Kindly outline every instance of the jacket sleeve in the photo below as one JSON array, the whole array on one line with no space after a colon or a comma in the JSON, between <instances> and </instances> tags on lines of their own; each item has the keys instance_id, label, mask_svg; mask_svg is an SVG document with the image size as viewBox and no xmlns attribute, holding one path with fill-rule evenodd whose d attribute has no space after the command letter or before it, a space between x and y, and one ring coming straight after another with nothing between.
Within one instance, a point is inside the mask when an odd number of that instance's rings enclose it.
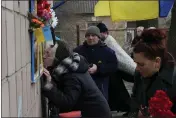
<instances>
[{"instance_id":1,"label":"jacket sleeve","mask_svg":"<svg viewBox=\"0 0 176 118\"><path fill-rule=\"evenodd\" d=\"M140 80L140 76L138 72L135 72L134 79L134 84L132 89L132 93L130 103L130 112L137 112L137 114L140 106L139 96L141 95L138 95L137 90L139 89L138 86L140 83L141 85Z\"/></svg>"},{"instance_id":2,"label":"jacket sleeve","mask_svg":"<svg viewBox=\"0 0 176 118\"><path fill-rule=\"evenodd\" d=\"M81 93L81 85L79 81L77 80L79 79L74 78L71 78L67 79L63 86L64 86L64 89L62 91L60 90L55 86L53 86L51 90L42 89L42 93L58 108L62 111L70 111L75 104L76 104L79 97Z\"/></svg>"},{"instance_id":3,"label":"jacket sleeve","mask_svg":"<svg viewBox=\"0 0 176 118\"><path fill-rule=\"evenodd\" d=\"M118 73L118 77L119 77L128 82L134 83L134 75L132 75L124 71L120 70L118 70L117 73Z\"/></svg>"},{"instance_id":4,"label":"jacket sleeve","mask_svg":"<svg viewBox=\"0 0 176 118\"><path fill-rule=\"evenodd\" d=\"M119 69L128 73L132 75L134 75L136 67L136 65L132 58L125 52L117 42L116 40L111 37L113 39L109 41L107 45L113 50L115 51L116 56L118 60L118 69Z\"/></svg>"},{"instance_id":5,"label":"jacket sleeve","mask_svg":"<svg viewBox=\"0 0 176 118\"><path fill-rule=\"evenodd\" d=\"M98 70L97 68L97 74L103 75L106 74L112 73L117 71L117 61L116 56L114 51L111 52L110 51L108 55L107 53L107 61L103 63L98 63L97 66Z\"/></svg>"}]
</instances>

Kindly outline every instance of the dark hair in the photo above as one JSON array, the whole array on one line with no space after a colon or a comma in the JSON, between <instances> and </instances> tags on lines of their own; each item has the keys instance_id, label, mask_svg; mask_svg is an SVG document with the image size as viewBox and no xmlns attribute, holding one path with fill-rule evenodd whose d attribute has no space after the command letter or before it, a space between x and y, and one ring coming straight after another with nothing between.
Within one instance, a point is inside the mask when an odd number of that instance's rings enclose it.
<instances>
[{"instance_id":1,"label":"dark hair","mask_svg":"<svg viewBox=\"0 0 176 118\"><path fill-rule=\"evenodd\" d=\"M106 32L108 33L108 29L104 23L100 23L96 26L100 29L101 34L103 31L103 33Z\"/></svg>"},{"instance_id":2,"label":"dark hair","mask_svg":"<svg viewBox=\"0 0 176 118\"><path fill-rule=\"evenodd\" d=\"M135 47L135 44L136 46L139 41L140 41L141 37L139 36L138 36L134 37L134 39L132 41L131 46L134 47Z\"/></svg>"},{"instance_id":3,"label":"dark hair","mask_svg":"<svg viewBox=\"0 0 176 118\"><path fill-rule=\"evenodd\" d=\"M141 36L141 40L134 48L134 53L139 53L143 52L145 57L151 60L155 59L156 57L160 57L162 61L162 64L165 64L168 60L168 54L166 44L166 34L159 29L146 29L148 30L144 30Z\"/></svg>"},{"instance_id":4,"label":"dark hair","mask_svg":"<svg viewBox=\"0 0 176 118\"><path fill-rule=\"evenodd\" d=\"M56 48L55 58L53 64L54 67L59 65L63 59L67 58L68 57L72 54L72 52L70 48L66 42L64 41L58 40L60 41L56 41L56 45L58 45L57 50Z\"/></svg>"}]
</instances>

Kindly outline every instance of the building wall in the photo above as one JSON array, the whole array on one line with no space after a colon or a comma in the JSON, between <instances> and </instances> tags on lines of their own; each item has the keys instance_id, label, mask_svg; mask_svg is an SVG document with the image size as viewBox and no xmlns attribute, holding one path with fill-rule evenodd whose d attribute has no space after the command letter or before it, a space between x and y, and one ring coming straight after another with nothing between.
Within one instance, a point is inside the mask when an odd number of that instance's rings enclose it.
<instances>
[{"instance_id":1,"label":"building wall","mask_svg":"<svg viewBox=\"0 0 176 118\"><path fill-rule=\"evenodd\" d=\"M126 22L113 23L110 18L111 17L97 17L95 20L94 13L94 7L97 1L88 0L86 1L68 1L63 5L56 9L56 14L59 20L59 23L55 31L56 31L56 35L60 37L68 42L71 48L75 48L76 46L77 35L76 32L76 25L79 25L80 27L80 36L81 44L85 39L85 31L87 28L87 23L94 21L99 21L105 23L109 29L113 29L124 28L126 27ZM124 31L110 31L110 35L111 33L119 43L123 45L124 40L125 36ZM55 0L54 5L57 1Z\"/></svg>"},{"instance_id":2,"label":"building wall","mask_svg":"<svg viewBox=\"0 0 176 118\"><path fill-rule=\"evenodd\" d=\"M125 31L123 30L119 31L121 30L116 31L118 30L116 29L121 29L126 28L126 22L112 22L110 17L96 17L92 18L93 16L94 15L90 16L87 18L88 20L83 22L79 22L79 25L83 27L80 27L80 38L82 42L85 40L85 35L87 27L87 24L92 21L92 19L96 18L95 19L97 20L92 22L98 22L96 23L101 22L105 24L106 24L106 25L109 30L109 34L113 36L117 41L120 45L123 45L125 38ZM84 28L83 26L84 23Z\"/></svg>"},{"instance_id":3,"label":"building wall","mask_svg":"<svg viewBox=\"0 0 176 118\"><path fill-rule=\"evenodd\" d=\"M76 14L68 12L67 13L63 11L61 12L57 12L57 15L59 19L59 24L55 31L56 31L56 35L67 41L67 43L72 47L70 48L75 48L76 46L77 35L76 32L76 25L79 25L80 27L80 45L85 39L85 33L88 26L88 23L92 22L102 22L106 24L109 29L113 29L114 30L120 28L125 28L126 24L125 22L113 23L110 18L111 17L102 17L96 18L96 21L93 21L94 18L93 19L93 14ZM110 31L109 33L110 33L122 46L125 38L125 34L124 31Z\"/></svg>"},{"instance_id":4,"label":"building wall","mask_svg":"<svg viewBox=\"0 0 176 118\"><path fill-rule=\"evenodd\" d=\"M27 18L27 12L29 8L29 2L27 1L19 1L15 0L17 1L2 1L2 37L1 41L2 45L2 73L1 77L2 87L2 117L18 117L16 116L25 117L40 117L41 115L41 111L40 90L40 83L38 82L35 84L31 84L31 52L29 34L28 35L29 22Z\"/></svg>"}]
</instances>

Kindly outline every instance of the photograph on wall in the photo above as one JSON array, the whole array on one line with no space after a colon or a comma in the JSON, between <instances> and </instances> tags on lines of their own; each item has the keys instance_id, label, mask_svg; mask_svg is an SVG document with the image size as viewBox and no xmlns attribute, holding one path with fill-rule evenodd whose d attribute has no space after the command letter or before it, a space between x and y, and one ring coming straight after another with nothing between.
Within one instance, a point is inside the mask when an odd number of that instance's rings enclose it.
<instances>
[{"instance_id":1,"label":"photograph on wall","mask_svg":"<svg viewBox=\"0 0 176 118\"><path fill-rule=\"evenodd\" d=\"M36 79L40 78L41 74L42 76L43 66L43 52L44 48L43 50L44 41L43 43L38 43L36 40L35 43L35 48L34 46L35 50L34 55L35 53L34 58L35 56L34 65L35 65L34 68L35 72L34 70L34 78L36 81Z\"/></svg>"},{"instance_id":2,"label":"photograph on wall","mask_svg":"<svg viewBox=\"0 0 176 118\"><path fill-rule=\"evenodd\" d=\"M32 83L34 83L40 78L43 73L44 66L43 61L44 47L47 41L53 41L53 45L55 41L55 40L59 40L61 38L55 37L54 30L58 23L58 19L57 19L55 11L52 9L51 4L49 0L30 0L30 5L29 9L28 18L30 22L30 28L29 28L31 39L31 79Z\"/></svg>"}]
</instances>

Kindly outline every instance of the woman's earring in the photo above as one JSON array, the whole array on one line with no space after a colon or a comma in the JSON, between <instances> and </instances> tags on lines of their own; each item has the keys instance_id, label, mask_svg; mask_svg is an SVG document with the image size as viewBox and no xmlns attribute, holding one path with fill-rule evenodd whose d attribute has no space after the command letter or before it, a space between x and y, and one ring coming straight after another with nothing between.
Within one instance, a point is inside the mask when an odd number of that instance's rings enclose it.
<instances>
[{"instance_id":1,"label":"woman's earring","mask_svg":"<svg viewBox=\"0 0 176 118\"><path fill-rule=\"evenodd\" d=\"M159 67L157 65L156 69L157 67L157 72L159 72Z\"/></svg>"},{"instance_id":2,"label":"woman's earring","mask_svg":"<svg viewBox=\"0 0 176 118\"><path fill-rule=\"evenodd\" d=\"M157 72L159 72L159 68L157 64L155 66Z\"/></svg>"},{"instance_id":3,"label":"woman's earring","mask_svg":"<svg viewBox=\"0 0 176 118\"><path fill-rule=\"evenodd\" d=\"M159 72L159 68L158 67L157 72Z\"/></svg>"}]
</instances>

